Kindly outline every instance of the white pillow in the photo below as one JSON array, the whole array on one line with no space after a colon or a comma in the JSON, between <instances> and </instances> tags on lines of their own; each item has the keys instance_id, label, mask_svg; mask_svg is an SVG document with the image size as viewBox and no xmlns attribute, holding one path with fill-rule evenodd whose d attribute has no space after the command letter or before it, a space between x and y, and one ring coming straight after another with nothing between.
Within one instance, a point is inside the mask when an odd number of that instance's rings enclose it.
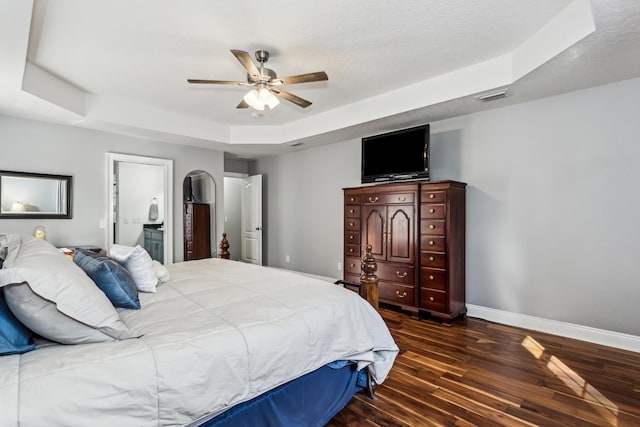
<instances>
[{"instance_id":1,"label":"white pillow","mask_svg":"<svg viewBox=\"0 0 640 427\"><path fill-rule=\"evenodd\" d=\"M129 273L132 277L139 291L155 293L158 281L158 277L154 268L150 255L139 245L132 247L121 245L113 245L109 252L109 256L122 265Z\"/></svg>"},{"instance_id":2,"label":"white pillow","mask_svg":"<svg viewBox=\"0 0 640 427\"><path fill-rule=\"evenodd\" d=\"M0 272L0 287L4 287L4 293L7 304L15 316L27 327L38 334L50 340L66 344L109 341L130 338L131 334L106 296L81 269L49 243L43 240L23 235L20 240L20 244L9 248L9 253Z\"/></svg>"},{"instance_id":3,"label":"white pillow","mask_svg":"<svg viewBox=\"0 0 640 427\"><path fill-rule=\"evenodd\" d=\"M153 260L153 266L156 272L158 279L159 282L162 283L168 282L170 279L170 275L168 269L158 261L157 260Z\"/></svg>"}]
</instances>

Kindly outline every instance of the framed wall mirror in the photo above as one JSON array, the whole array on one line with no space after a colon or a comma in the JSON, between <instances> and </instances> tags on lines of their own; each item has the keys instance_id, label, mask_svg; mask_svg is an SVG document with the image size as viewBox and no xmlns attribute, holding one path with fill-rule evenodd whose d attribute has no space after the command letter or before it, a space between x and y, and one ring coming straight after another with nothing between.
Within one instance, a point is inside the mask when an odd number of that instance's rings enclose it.
<instances>
[{"instance_id":1,"label":"framed wall mirror","mask_svg":"<svg viewBox=\"0 0 640 427\"><path fill-rule=\"evenodd\" d=\"M164 264L173 263L173 160L123 154L107 153L108 175L107 250L114 244L129 246L140 245L150 254L151 258Z\"/></svg>"},{"instance_id":2,"label":"framed wall mirror","mask_svg":"<svg viewBox=\"0 0 640 427\"><path fill-rule=\"evenodd\" d=\"M8 171L0 171L0 218L29 219L72 219L72 176Z\"/></svg>"}]
</instances>

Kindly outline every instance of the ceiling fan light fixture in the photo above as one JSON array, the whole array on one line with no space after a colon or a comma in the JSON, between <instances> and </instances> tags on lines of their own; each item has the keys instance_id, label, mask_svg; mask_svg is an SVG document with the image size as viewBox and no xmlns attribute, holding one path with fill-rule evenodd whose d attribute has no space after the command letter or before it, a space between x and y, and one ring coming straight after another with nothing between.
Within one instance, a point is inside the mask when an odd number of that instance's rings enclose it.
<instances>
[{"instance_id":1,"label":"ceiling fan light fixture","mask_svg":"<svg viewBox=\"0 0 640 427\"><path fill-rule=\"evenodd\" d=\"M260 111L264 111L265 107L267 106L271 109L275 108L280 102L276 96L272 92L265 88L261 88L257 89L253 89L246 94L243 99L249 106L256 110Z\"/></svg>"},{"instance_id":2,"label":"ceiling fan light fixture","mask_svg":"<svg viewBox=\"0 0 640 427\"><path fill-rule=\"evenodd\" d=\"M276 107L280 102L278 99L272 92L265 88L261 88L259 91L259 95L260 101L263 105L268 105L270 109L272 109Z\"/></svg>"},{"instance_id":3,"label":"ceiling fan light fixture","mask_svg":"<svg viewBox=\"0 0 640 427\"><path fill-rule=\"evenodd\" d=\"M250 107L263 112L266 106L273 110L280 102L280 97L302 108L310 107L311 102L279 88L280 86L304 83L327 81L329 76L323 71L278 78L276 72L263 66L269 58L269 52L261 50L256 52L256 57L259 67L253 62L249 54L244 51L231 49L232 53L240 63L247 73L247 82L224 80L192 79L186 79L189 84L215 84L249 86L254 88L245 94L242 101L235 107L239 109L246 109Z\"/></svg>"},{"instance_id":4,"label":"ceiling fan light fixture","mask_svg":"<svg viewBox=\"0 0 640 427\"><path fill-rule=\"evenodd\" d=\"M259 94L257 90L253 89L247 93L243 98L243 99L247 104L253 108L255 108L259 101Z\"/></svg>"}]
</instances>

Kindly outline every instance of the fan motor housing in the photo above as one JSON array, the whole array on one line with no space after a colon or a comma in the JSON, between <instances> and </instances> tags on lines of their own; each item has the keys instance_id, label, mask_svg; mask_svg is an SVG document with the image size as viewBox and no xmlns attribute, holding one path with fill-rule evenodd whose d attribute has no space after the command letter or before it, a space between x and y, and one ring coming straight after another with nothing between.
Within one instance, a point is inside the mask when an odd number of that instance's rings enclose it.
<instances>
[{"instance_id":1,"label":"fan motor housing","mask_svg":"<svg viewBox=\"0 0 640 427\"><path fill-rule=\"evenodd\" d=\"M256 78L253 76L249 74L247 74L247 81L252 84L257 83L261 81L265 81L272 80L277 78L277 76L276 72L270 69L266 68L262 68L262 79L258 78Z\"/></svg>"}]
</instances>

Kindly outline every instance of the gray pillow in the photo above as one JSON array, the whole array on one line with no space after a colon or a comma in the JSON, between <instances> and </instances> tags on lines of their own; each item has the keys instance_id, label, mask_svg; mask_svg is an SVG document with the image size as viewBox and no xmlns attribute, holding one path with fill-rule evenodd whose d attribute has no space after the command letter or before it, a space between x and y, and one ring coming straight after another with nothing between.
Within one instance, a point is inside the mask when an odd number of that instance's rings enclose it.
<instances>
[{"instance_id":1,"label":"gray pillow","mask_svg":"<svg viewBox=\"0 0 640 427\"><path fill-rule=\"evenodd\" d=\"M106 296L83 271L48 242L27 236L21 236L20 244L10 249L0 273L0 287L4 287L5 299L12 312L26 327L47 339L66 344L107 341L130 338L131 334Z\"/></svg>"}]
</instances>

